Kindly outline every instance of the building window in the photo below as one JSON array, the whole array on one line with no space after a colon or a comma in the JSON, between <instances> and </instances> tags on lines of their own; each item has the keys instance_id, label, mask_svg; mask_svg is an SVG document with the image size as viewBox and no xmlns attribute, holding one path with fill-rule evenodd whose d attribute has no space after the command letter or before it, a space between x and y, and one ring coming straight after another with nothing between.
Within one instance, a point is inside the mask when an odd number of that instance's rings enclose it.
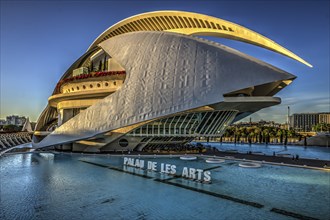
<instances>
[{"instance_id":1,"label":"building window","mask_svg":"<svg viewBox=\"0 0 330 220\"><path fill-rule=\"evenodd\" d=\"M71 88L72 91L74 91L74 88Z\"/></svg>"},{"instance_id":2,"label":"building window","mask_svg":"<svg viewBox=\"0 0 330 220\"><path fill-rule=\"evenodd\" d=\"M94 85L90 84L90 88L93 88L93 86Z\"/></svg>"},{"instance_id":3,"label":"building window","mask_svg":"<svg viewBox=\"0 0 330 220\"><path fill-rule=\"evenodd\" d=\"M86 87L87 86L83 85L83 89L86 89Z\"/></svg>"},{"instance_id":4,"label":"building window","mask_svg":"<svg viewBox=\"0 0 330 220\"><path fill-rule=\"evenodd\" d=\"M106 81L105 86L107 87L109 85Z\"/></svg>"},{"instance_id":5,"label":"building window","mask_svg":"<svg viewBox=\"0 0 330 220\"><path fill-rule=\"evenodd\" d=\"M113 84L116 86L116 82L115 80Z\"/></svg>"},{"instance_id":6,"label":"building window","mask_svg":"<svg viewBox=\"0 0 330 220\"><path fill-rule=\"evenodd\" d=\"M77 85L77 90L79 90L80 89Z\"/></svg>"},{"instance_id":7,"label":"building window","mask_svg":"<svg viewBox=\"0 0 330 220\"><path fill-rule=\"evenodd\" d=\"M98 87L102 86L98 83L97 86Z\"/></svg>"}]
</instances>

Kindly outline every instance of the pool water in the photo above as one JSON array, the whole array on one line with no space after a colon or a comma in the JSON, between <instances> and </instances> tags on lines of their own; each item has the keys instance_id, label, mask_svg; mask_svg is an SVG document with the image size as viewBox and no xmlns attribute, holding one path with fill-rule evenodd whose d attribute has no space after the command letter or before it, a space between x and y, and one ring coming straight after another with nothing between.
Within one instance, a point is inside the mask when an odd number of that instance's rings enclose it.
<instances>
[{"instance_id":1,"label":"pool water","mask_svg":"<svg viewBox=\"0 0 330 220\"><path fill-rule=\"evenodd\" d=\"M194 161L184 161L176 157L141 157L140 160L144 160L146 169L148 161L157 162L157 171L151 171L122 165L125 159L121 156L39 153L32 154L13 154L0 158L1 203L0 208L0 219L170 219L295 219L289 216L272 212L274 208L301 215L321 219L330 219L328 204L330 204L330 172L324 171L263 164L261 168L252 169L239 167L237 161L228 160L220 164L207 164L204 157ZM211 172L212 183L208 184L179 177L185 167L207 170ZM159 172L161 163L175 165L177 177ZM261 205L257 207L237 201L244 201ZM130 172L138 174L133 176Z\"/></svg>"},{"instance_id":2,"label":"pool water","mask_svg":"<svg viewBox=\"0 0 330 220\"><path fill-rule=\"evenodd\" d=\"M263 144L236 144L230 143L208 142L201 142L204 146L208 145L212 147L216 147L217 149L225 151L228 150L236 150L241 153L245 153L249 151L256 152L261 152L267 155L273 155L274 151L277 154L285 154L298 155L302 158L328 160L330 161L330 148L328 147L309 146L307 147L295 145L290 145L286 146L282 145L275 145L271 144L267 145Z\"/></svg>"}]
</instances>

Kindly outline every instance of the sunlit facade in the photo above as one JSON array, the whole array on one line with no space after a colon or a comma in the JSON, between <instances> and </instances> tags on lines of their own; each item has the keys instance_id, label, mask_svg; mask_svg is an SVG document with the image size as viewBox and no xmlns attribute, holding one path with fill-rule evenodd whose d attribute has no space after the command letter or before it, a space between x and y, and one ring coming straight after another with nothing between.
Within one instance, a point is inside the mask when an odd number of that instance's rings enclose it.
<instances>
[{"instance_id":1,"label":"sunlit facade","mask_svg":"<svg viewBox=\"0 0 330 220\"><path fill-rule=\"evenodd\" d=\"M310 66L306 61L264 36L231 22L201 14L175 11L149 12L128 18L112 26L100 35L89 48L64 74L57 84L52 95L48 98L48 105L39 117L33 139L34 148L53 146L59 149L83 152L101 152L138 150L175 146L188 143L197 137L220 137L228 125L263 108L279 104L280 98L272 96L291 83L295 76L262 61L225 46L193 35L224 37L257 45L284 55Z\"/></svg>"}]
</instances>

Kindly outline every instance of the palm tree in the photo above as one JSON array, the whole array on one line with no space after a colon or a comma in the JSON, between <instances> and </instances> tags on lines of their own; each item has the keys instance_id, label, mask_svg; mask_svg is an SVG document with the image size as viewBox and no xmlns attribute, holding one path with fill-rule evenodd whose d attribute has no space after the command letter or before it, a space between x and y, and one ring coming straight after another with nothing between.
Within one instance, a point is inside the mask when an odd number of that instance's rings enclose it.
<instances>
[{"instance_id":1,"label":"palm tree","mask_svg":"<svg viewBox=\"0 0 330 220\"><path fill-rule=\"evenodd\" d=\"M287 130L284 130L284 138L285 136L284 145L286 146L288 141L288 137Z\"/></svg>"},{"instance_id":2,"label":"palm tree","mask_svg":"<svg viewBox=\"0 0 330 220\"><path fill-rule=\"evenodd\" d=\"M280 141L279 141L282 145L283 141L283 133L282 129L278 129L278 130L276 134L277 137L280 138Z\"/></svg>"},{"instance_id":3,"label":"palm tree","mask_svg":"<svg viewBox=\"0 0 330 220\"><path fill-rule=\"evenodd\" d=\"M291 130L287 130L287 137L291 139L291 143L292 142L292 138L294 134L294 131L290 129Z\"/></svg>"},{"instance_id":4,"label":"palm tree","mask_svg":"<svg viewBox=\"0 0 330 220\"><path fill-rule=\"evenodd\" d=\"M269 142L274 142L274 138L276 137L276 128L272 128L269 133L269 138L270 138Z\"/></svg>"},{"instance_id":5,"label":"palm tree","mask_svg":"<svg viewBox=\"0 0 330 220\"><path fill-rule=\"evenodd\" d=\"M255 134L252 129L250 133L249 131L248 137L248 141L250 145L252 142L252 140L255 135Z\"/></svg>"},{"instance_id":6,"label":"palm tree","mask_svg":"<svg viewBox=\"0 0 330 220\"><path fill-rule=\"evenodd\" d=\"M245 139L243 140L245 144L247 141L246 140L247 134L245 132L241 132L241 137Z\"/></svg>"},{"instance_id":7,"label":"palm tree","mask_svg":"<svg viewBox=\"0 0 330 220\"><path fill-rule=\"evenodd\" d=\"M259 127L255 127L254 131L255 135L255 142L258 142L258 139L260 143L260 137L261 129Z\"/></svg>"},{"instance_id":8,"label":"palm tree","mask_svg":"<svg viewBox=\"0 0 330 220\"><path fill-rule=\"evenodd\" d=\"M264 143L268 144L269 132L268 128L264 128L262 132L263 136L263 142L266 142Z\"/></svg>"},{"instance_id":9,"label":"palm tree","mask_svg":"<svg viewBox=\"0 0 330 220\"><path fill-rule=\"evenodd\" d=\"M238 128L236 126L234 129L234 142L235 144L238 140L239 141L240 136L240 132Z\"/></svg>"}]
</instances>

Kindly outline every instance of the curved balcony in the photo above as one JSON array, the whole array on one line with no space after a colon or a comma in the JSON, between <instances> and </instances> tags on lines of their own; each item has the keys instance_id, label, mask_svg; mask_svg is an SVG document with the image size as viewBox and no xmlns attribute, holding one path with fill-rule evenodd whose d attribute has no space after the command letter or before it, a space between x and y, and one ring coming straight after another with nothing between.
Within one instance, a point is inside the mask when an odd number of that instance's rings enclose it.
<instances>
[{"instance_id":1,"label":"curved balcony","mask_svg":"<svg viewBox=\"0 0 330 220\"><path fill-rule=\"evenodd\" d=\"M63 93L68 92L72 92L72 90L63 90L63 86L66 84L71 83L78 83L86 81L95 81L99 79L104 82L103 78L109 76L122 76L126 74L126 72L124 71L107 71L105 72L94 72L87 74L83 74L76 76L64 79L59 81L56 86L56 90L55 94ZM93 86L95 85L89 86L91 89L94 88L101 87L97 84L96 83L96 87ZM105 82L105 86L107 86L107 82ZM74 92L75 88L72 87ZM80 89L79 87L78 91Z\"/></svg>"},{"instance_id":2,"label":"curved balcony","mask_svg":"<svg viewBox=\"0 0 330 220\"><path fill-rule=\"evenodd\" d=\"M113 93L118 89L114 88L110 88L108 89L100 89L85 91L76 92L72 93L60 93L49 97L48 99L49 105L55 108L57 108L59 103L64 102L62 101L82 100L82 101L87 99L91 100L92 99L101 99ZM92 104L91 102L90 106ZM86 107L88 106L83 106Z\"/></svg>"},{"instance_id":3,"label":"curved balcony","mask_svg":"<svg viewBox=\"0 0 330 220\"><path fill-rule=\"evenodd\" d=\"M66 106L67 109L69 105L73 108L83 107L87 107L91 105L97 101L113 93L122 86L125 78L125 71L108 71L106 72L94 72L87 74L83 74L76 76L64 79L59 82L56 87L56 93L49 97L48 101L50 106L57 108ZM70 102L70 105L67 103Z\"/></svg>"}]
</instances>

